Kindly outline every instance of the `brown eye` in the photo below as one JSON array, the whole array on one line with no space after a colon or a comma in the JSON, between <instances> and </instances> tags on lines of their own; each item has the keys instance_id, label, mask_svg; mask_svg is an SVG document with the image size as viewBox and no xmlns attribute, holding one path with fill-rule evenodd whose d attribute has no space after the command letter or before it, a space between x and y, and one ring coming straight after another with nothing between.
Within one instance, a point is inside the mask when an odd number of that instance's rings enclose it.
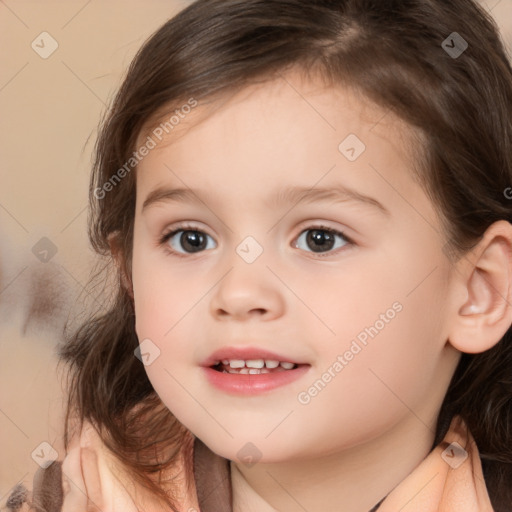
<instances>
[{"instance_id":1,"label":"brown eye","mask_svg":"<svg viewBox=\"0 0 512 512\"><path fill-rule=\"evenodd\" d=\"M186 252L197 252L206 248L206 237L201 233L197 231L183 231L179 238L179 242Z\"/></svg>"},{"instance_id":2,"label":"brown eye","mask_svg":"<svg viewBox=\"0 0 512 512\"><path fill-rule=\"evenodd\" d=\"M181 228L173 231L164 237L164 242L171 247L172 251L181 254L191 254L209 249L214 248L215 244L209 244L209 239L214 240L208 235L201 231L194 229Z\"/></svg>"},{"instance_id":3,"label":"brown eye","mask_svg":"<svg viewBox=\"0 0 512 512\"><path fill-rule=\"evenodd\" d=\"M300 234L295 245L295 247L310 251L317 253L331 252L335 249L338 249L351 244L351 241L340 232L329 228L318 227L305 230ZM301 241L306 246L300 247Z\"/></svg>"}]
</instances>

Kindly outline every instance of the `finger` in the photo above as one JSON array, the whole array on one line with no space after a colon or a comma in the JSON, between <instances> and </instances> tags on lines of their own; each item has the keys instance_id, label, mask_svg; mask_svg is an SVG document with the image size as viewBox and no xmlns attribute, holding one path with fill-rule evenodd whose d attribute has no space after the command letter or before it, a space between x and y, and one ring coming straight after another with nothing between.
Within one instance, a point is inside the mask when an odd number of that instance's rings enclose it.
<instances>
[{"instance_id":1,"label":"finger","mask_svg":"<svg viewBox=\"0 0 512 512\"><path fill-rule=\"evenodd\" d=\"M87 505L87 512L106 512L100 475L99 470L97 453L93 449L86 447L82 447L80 456L81 460L82 475L83 475L88 500Z\"/></svg>"},{"instance_id":2,"label":"finger","mask_svg":"<svg viewBox=\"0 0 512 512\"><path fill-rule=\"evenodd\" d=\"M87 502L87 498L85 486L82 476L80 457L80 448L77 443L73 448L69 450L62 464L62 484L64 497L62 508L62 512L79 512L86 510Z\"/></svg>"}]
</instances>

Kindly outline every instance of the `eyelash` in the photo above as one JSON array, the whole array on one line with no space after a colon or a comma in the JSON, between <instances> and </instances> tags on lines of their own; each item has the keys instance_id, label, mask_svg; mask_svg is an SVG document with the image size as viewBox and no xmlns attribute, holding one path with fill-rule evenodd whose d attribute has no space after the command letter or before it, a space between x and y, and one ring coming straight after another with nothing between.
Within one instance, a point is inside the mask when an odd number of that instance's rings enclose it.
<instances>
[{"instance_id":1,"label":"eyelash","mask_svg":"<svg viewBox=\"0 0 512 512\"><path fill-rule=\"evenodd\" d=\"M356 245L354 241L342 232L322 225L313 225L301 231L297 237L296 240L305 232L315 230L320 231L324 231L330 234L337 235L343 239L345 243L344 246L333 251L327 251L324 253L319 252L307 251L321 258L331 256L337 254L347 248ZM182 258L195 255L195 253L178 252L172 249L168 243L168 242L173 236L182 231L195 231L210 236L196 226L189 224L182 224L163 234L160 239L159 245L165 246L165 249L173 255Z\"/></svg>"}]
</instances>

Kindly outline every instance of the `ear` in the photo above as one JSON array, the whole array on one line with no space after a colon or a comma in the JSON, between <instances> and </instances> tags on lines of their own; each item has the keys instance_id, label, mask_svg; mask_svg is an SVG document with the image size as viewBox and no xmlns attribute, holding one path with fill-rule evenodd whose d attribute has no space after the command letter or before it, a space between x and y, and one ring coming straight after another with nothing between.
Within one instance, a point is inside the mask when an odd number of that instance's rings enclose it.
<instances>
[{"instance_id":1,"label":"ear","mask_svg":"<svg viewBox=\"0 0 512 512\"><path fill-rule=\"evenodd\" d=\"M512 324L512 225L503 219L494 223L487 229L479 243L466 255L460 261L460 271L458 275L456 285L460 290L461 299L456 318L449 337L450 344L461 352L470 353L479 353L490 349L500 341Z\"/></svg>"},{"instance_id":2,"label":"ear","mask_svg":"<svg viewBox=\"0 0 512 512\"><path fill-rule=\"evenodd\" d=\"M122 247L121 240L121 233L118 231L108 234L108 242L110 247L110 251L119 271L121 286L126 289L131 298L133 299L133 287L129 273L127 269L125 256Z\"/></svg>"}]
</instances>

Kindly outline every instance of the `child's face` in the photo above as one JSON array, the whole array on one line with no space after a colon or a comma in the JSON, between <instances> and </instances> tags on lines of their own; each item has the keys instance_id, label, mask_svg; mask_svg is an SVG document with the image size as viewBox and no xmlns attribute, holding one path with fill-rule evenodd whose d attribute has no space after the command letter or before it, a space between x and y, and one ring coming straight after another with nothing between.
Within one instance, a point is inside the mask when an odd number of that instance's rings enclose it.
<instances>
[{"instance_id":1,"label":"child's face","mask_svg":"<svg viewBox=\"0 0 512 512\"><path fill-rule=\"evenodd\" d=\"M420 431L430 439L437 412L459 355L447 342L448 323L455 313L451 279L455 272L445 256L438 217L423 189L413 179L407 129L391 115L344 90L325 89L289 74L286 79L260 85L235 96L218 110L194 125L202 107L198 107L174 129L172 142L156 146L139 165L132 268L137 333L151 361L160 349L160 354L146 369L154 388L175 416L218 454L236 461L248 454L265 462L321 456L368 442L389 431ZM218 349L246 347L275 352L285 360L306 364L283 385L264 390L235 391L228 386L245 378L255 385L276 375L241 375L216 374L229 388L221 389L212 384L202 363ZM309 199L286 198L296 186L308 192L328 190ZM373 199L362 202L354 196L333 195L342 186ZM179 228L200 231L178 234L163 242L164 235ZM188 195L171 198L170 189L187 189ZM329 234L325 229L343 232L352 244L339 234Z\"/></svg>"}]
</instances>

